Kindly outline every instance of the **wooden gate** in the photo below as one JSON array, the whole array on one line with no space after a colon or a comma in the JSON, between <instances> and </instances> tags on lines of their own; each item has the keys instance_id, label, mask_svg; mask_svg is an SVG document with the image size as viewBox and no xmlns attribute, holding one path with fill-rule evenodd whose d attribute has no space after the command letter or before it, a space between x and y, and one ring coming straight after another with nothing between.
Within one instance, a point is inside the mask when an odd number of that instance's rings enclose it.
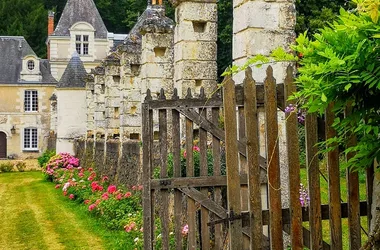
<instances>
[{"instance_id":1,"label":"wooden gate","mask_svg":"<svg viewBox=\"0 0 380 250\"><path fill-rule=\"evenodd\" d=\"M253 80L251 70L247 69L243 85L236 85L231 78L224 79L223 92L206 99L203 89L195 99L189 89L185 99L179 99L176 89L170 100L162 89L157 101L153 99L149 91L142 107L143 117L143 169L144 249L237 249L284 249L284 232L290 235L290 248L302 250L304 246L313 249L342 249L342 235L341 218L348 218L350 249L359 249L361 242L360 216L366 215L371 203L359 201L359 185L357 173L347 172L348 192L348 203L341 202L339 162L337 151L329 152L328 158L329 205L321 205L320 176L316 143L318 138L316 116L306 115L306 141L309 206L302 209L300 201L300 179L299 144L297 132L298 121L295 112L286 114L286 146L289 176L289 208L282 208L279 143L278 108L284 110L285 105L294 104L286 98L295 91L292 67L288 68L285 84L276 84L271 66L269 66L264 84L258 84ZM331 238L327 240L322 237L322 220L329 220ZM259 132L258 107L265 113L265 133ZM260 156L260 141L259 134L265 134L266 159ZM327 112L326 125L328 138L334 135L330 125L333 119L331 112ZM264 184L269 195L261 197L262 192ZM303 221L309 221L308 228L303 227ZM367 178L371 180L371 172Z\"/></svg>"},{"instance_id":2,"label":"wooden gate","mask_svg":"<svg viewBox=\"0 0 380 250\"><path fill-rule=\"evenodd\" d=\"M7 156L7 135L3 132L0 131L0 158L6 158Z\"/></svg>"}]
</instances>

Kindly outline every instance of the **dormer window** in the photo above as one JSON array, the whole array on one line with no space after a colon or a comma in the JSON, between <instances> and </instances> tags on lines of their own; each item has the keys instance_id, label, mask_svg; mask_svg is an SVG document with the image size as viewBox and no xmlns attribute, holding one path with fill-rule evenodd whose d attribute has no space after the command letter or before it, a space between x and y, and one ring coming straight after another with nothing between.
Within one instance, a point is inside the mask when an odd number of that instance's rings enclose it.
<instances>
[{"instance_id":1,"label":"dormer window","mask_svg":"<svg viewBox=\"0 0 380 250\"><path fill-rule=\"evenodd\" d=\"M88 55L89 53L89 35L76 35L76 50L79 55Z\"/></svg>"},{"instance_id":2,"label":"dormer window","mask_svg":"<svg viewBox=\"0 0 380 250\"><path fill-rule=\"evenodd\" d=\"M27 63L28 70L33 71L35 67L35 64L33 60L29 60Z\"/></svg>"}]
</instances>

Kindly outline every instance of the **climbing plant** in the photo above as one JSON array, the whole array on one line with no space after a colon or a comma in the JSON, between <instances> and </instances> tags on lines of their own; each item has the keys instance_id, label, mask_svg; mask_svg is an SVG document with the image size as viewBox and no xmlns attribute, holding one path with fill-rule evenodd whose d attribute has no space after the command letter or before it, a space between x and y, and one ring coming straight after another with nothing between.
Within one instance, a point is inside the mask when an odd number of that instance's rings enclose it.
<instances>
[{"instance_id":1,"label":"climbing plant","mask_svg":"<svg viewBox=\"0 0 380 250\"><path fill-rule=\"evenodd\" d=\"M339 135L326 141L329 150L333 144L343 145L346 149L345 153L356 152L355 156L346 165L355 168L365 168L371 165L375 159L380 159L380 142L379 137L380 115L380 104L378 100L380 95L380 73L379 50L380 41L379 8L380 0L355 0L356 8L349 11L341 9L338 17L333 23L322 29L309 39L305 33L299 36L293 49L302 56L299 62L299 76L297 80L299 90L294 96L308 112L323 114L330 102L334 103L335 121L333 125ZM351 134L356 135L358 142L355 147L346 147L347 137ZM345 116L345 111L348 106L352 108L352 113Z\"/></svg>"}]
</instances>

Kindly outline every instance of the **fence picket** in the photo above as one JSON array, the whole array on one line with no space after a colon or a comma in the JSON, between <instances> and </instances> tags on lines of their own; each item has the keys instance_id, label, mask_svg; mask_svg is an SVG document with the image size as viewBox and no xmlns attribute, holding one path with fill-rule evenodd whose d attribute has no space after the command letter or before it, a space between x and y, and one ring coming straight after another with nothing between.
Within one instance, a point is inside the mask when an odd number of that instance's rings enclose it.
<instances>
[{"instance_id":1,"label":"fence picket","mask_svg":"<svg viewBox=\"0 0 380 250\"><path fill-rule=\"evenodd\" d=\"M347 168L347 186L348 194L347 192L348 214L349 241L349 249L354 250L359 250L361 246L361 235L360 212L360 208L359 185L359 177L358 172ZM356 136L352 135L348 137L348 142L347 147L356 146ZM348 106L345 111L345 117L351 115L351 107ZM352 151L346 155L346 160L348 161L355 155Z\"/></svg>"},{"instance_id":2,"label":"fence picket","mask_svg":"<svg viewBox=\"0 0 380 250\"><path fill-rule=\"evenodd\" d=\"M291 245L292 249L302 249L303 247L302 237L303 233L302 224L302 212L301 205L299 200L300 196L299 192L300 186L300 167L299 154L298 127L297 110L286 114L286 128L287 150L289 174L289 196L291 223L290 225L291 229L290 233L291 239ZM292 105L296 108L296 101L287 99L297 90L293 80L293 69L291 65L287 69L287 76L285 80L285 94L286 106Z\"/></svg>"},{"instance_id":3,"label":"fence picket","mask_svg":"<svg viewBox=\"0 0 380 250\"><path fill-rule=\"evenodd\" d=\"M208 176L208 161L207 156L208 152L207 145L207 131L201 128L200 129L200 142L199 140L200 148L200 176ZM207 224L209 221L209 214L208 210L204 207L202 205L201 210L201 244L202 248L200 249L210 249L210 237L209 228ZM200 116L207 118L207 110L206 108L202 109L201 108L199 112L200 112ZM208 188L201 188L201 191L207 198L208 194Z\"/></svg>"},{"instance_id":4,"label":"fence picket","mask_svg":"<svg viewBox=\"0 0 380 250\"><path fill-rule=\"evenodd\" d=\"M270 65L267 70L267 76L264 82L265 96L266 141L267 162L268 168L268 180L270 220L270 233L271 249L283 249L282 217L281 189L279 154L278 122L277 116L276 80L273 77L273 70Z\"/></svg>"},{"instance_id":5,"label":"fence picket","mask_svg":"<svg viewBox=\"0 0 380 250\"><path fill-rule=\"evenodd\" d=\"M342 249L342 234L341 215L341 211L340 184L339 161L339 152L338 148L335 149L327 153L328 180L329 190L329 202L330 224L330 233L331 245L332 249ZM326 139L334 138L336 136L336 132L332 126L335 117L332 111L335 103L330 103L327 110L325 115L326 125Z\"/></svg>"},{"instance_id":6,"label":"fence picket","mask_svg":"<svg viewBox=\"0 0 380 250\"><path fill-rule=\"evenodd\" d=\"M246 76L244 82L244 89L245 99L244 108L246 118L245 122L247 139L247 158L249 197L250 225L251 229L250 238L250 248L260 250L263 240L263 232L261 207L260 172L261 171L258 160L259 156L258 122L256 92L256 83L252 77L252 69L249 67L246 71Z\"/></svg>"},{"instance_id":7,"label":"fence picket","mask_svg":"<svg viewBox=\"0 0 380 250\"><path fill-rule=\"evenodd\" d=\"M143 192L143 213L144 217L143 220L144 234L144 249L148 250L153 249L152 242L152 237L154 234L153 230L154 228L153 220L154 222L153 214L153 196L151 190L150 183L151 175L152 157L143 157L143 181L144 185ZM149 156L152 149L153 117L153 111L149 109L149 104L144 103L142 111L143 127L142 126L143 134L143 150L144 154Z\"/></svg>"},{"instance_id":8,"label":"fence picket","mask_svg":"<svg viewBox=\"0 0 380 250\"><path fill-rule=\"evenodd\" d=\"M160 109L159 112L159 130L160 152L160 178L165 179L163 178L168 178L167 163L168 156L168 152L167 119L167 113L166 109ZM160 214L161 226L162 234L161 232L162 238L162 249L167 250L169 249L169 190L160 190L161 199ZM165 94L163 88L158 99L165 100Z\"/></svg>"},{"instance_id":9,"label":"fence picket","mask_svg":"<svg viewBox=\"0 0 380 250\"><path fill-rule=\"evenodd\" d=\"M220 176L221 174L221 151L220 140L215 136L213 136L212 140L212 144L213 166L213 175L216 176ZM218 224L214 226L215 236L214 235L215 241L215 250L218 250L223 248L223 237L222 224ZM222 205L222 199L221 188L219 187L215 187L214 190L214 200L218 205ZM212 121L216 126L219 122L219 115L220 109L218 108L212 108Z\"/></svg>"},{"instance_id":10,"label":"fence picket","mask_svg":"<svg viewBox=\"0 0 380 250\"><path fill-rule=\"evenodd\" d=\"M323 248L322 241L322 231L321 208L320 183L319 165L318 154L317 156L318 149L316 145L318 141L317 124L317 118L315 114L307 114L305 123L306 129L306 162L308 170L308 189L310 201L309 205L310 209L309 212L310 224L310 228L311 250L319 250Z\"/></svg>"},{"instance_id":11,"label":"fence picket","mask_svg":"<svg viewBox=\"0 0 380 250\"><path fill-rule=\"evenodd\" d=\"M224 110L226 138L226 155L227 177L227 187L228 207L229 217L240 216L241 212L240 178L239 175L238 152L237 139L237 127L236 108L235 85L233 80L228 76L225 80L223 91L224 97ZM229 243L231 250L242 250L242 223L241 219L229 221Z\"/></svg>"},{"instance_id":12,"label":"fence picket","mask_svg":"<svg viewBox=\"0 0 380 250\"><path fill-rule=\"evenodd\" d=\"M194 168L193 145L193 123L190 119L186 118L186 177L194 177ZM195 201L189 197L187 200L187 208L188 218L187 216L189 230L188 233L188 248L191 250L197 250L196 229L196 210Z\"/></svg>"},{"instance_id":13,"label":"fence picket","mask_svg":"<svg viewBox=\"0 0 380 250\"><path fill-rule=\"evenodd\" d=\"M180 122L180 114L176 109L172 109L172 127L173 149L173 178L181 178L181 157ZM175 189L174 194L174 212L175 234L176 250L182 250L182 234L181 230L182 226L182 193L177 189ZM177 89L174 89L174 91L172 99L175 100L179 99Z\"/></svg>"}]
</instances>

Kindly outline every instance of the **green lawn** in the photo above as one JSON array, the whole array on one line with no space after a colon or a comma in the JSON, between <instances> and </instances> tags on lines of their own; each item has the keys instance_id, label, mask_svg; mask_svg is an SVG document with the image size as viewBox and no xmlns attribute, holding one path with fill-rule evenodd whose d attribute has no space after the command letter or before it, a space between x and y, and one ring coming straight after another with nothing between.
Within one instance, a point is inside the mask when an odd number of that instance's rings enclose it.
<instances>
[{"instance_id":1,"label":"green lawn","mask_svg":"<svg viewBox=\"0 0 380 250\"><path fill-rule=\"evenodd\" d=\"M52 249L56 250L63 249L130 249L125 244L125 232L118 232L106 230L95 218L91 217L84 206L80 206L76 203L68 200L68 198L63 196L59 190L54 190L54 184L44 181L42 172L0 173L0 249L4 250L25 249Z\"/></svg>"},{"instance_id":2,"label":"green lawn","mask_svg":"<svg viewBox=\"0 0 380 250\"><path fill-rule=\"evenodd\" d=\"M342 219L342 231L343 249L349 249L349 240L348 223L348 219ZM320 179L321 191L321 200L322 204L328 204L328 183L321 175ZM327 220L322 221L323 227L322 234L323 232L323 238L327 243L331 243L330 242L329 221ZM347 202L347 184L346 179L342 177L340 182L341 192L341 199L345 202ZM368 238L365 232L368 232L367 217L363 216L365 217L361 217L362 235L362 245ZM359 188L360 196L360 200L362 201L366 200L366 186L364 182L361 182ZM306 169L301 169L301 182L307 187L307 173ZM327 179L328 177L327 173L322 172ZM308 223L304 223L304 227L308 227ZM360 179L365 179L362 175Z\"/></svg>"}]
</instances>

